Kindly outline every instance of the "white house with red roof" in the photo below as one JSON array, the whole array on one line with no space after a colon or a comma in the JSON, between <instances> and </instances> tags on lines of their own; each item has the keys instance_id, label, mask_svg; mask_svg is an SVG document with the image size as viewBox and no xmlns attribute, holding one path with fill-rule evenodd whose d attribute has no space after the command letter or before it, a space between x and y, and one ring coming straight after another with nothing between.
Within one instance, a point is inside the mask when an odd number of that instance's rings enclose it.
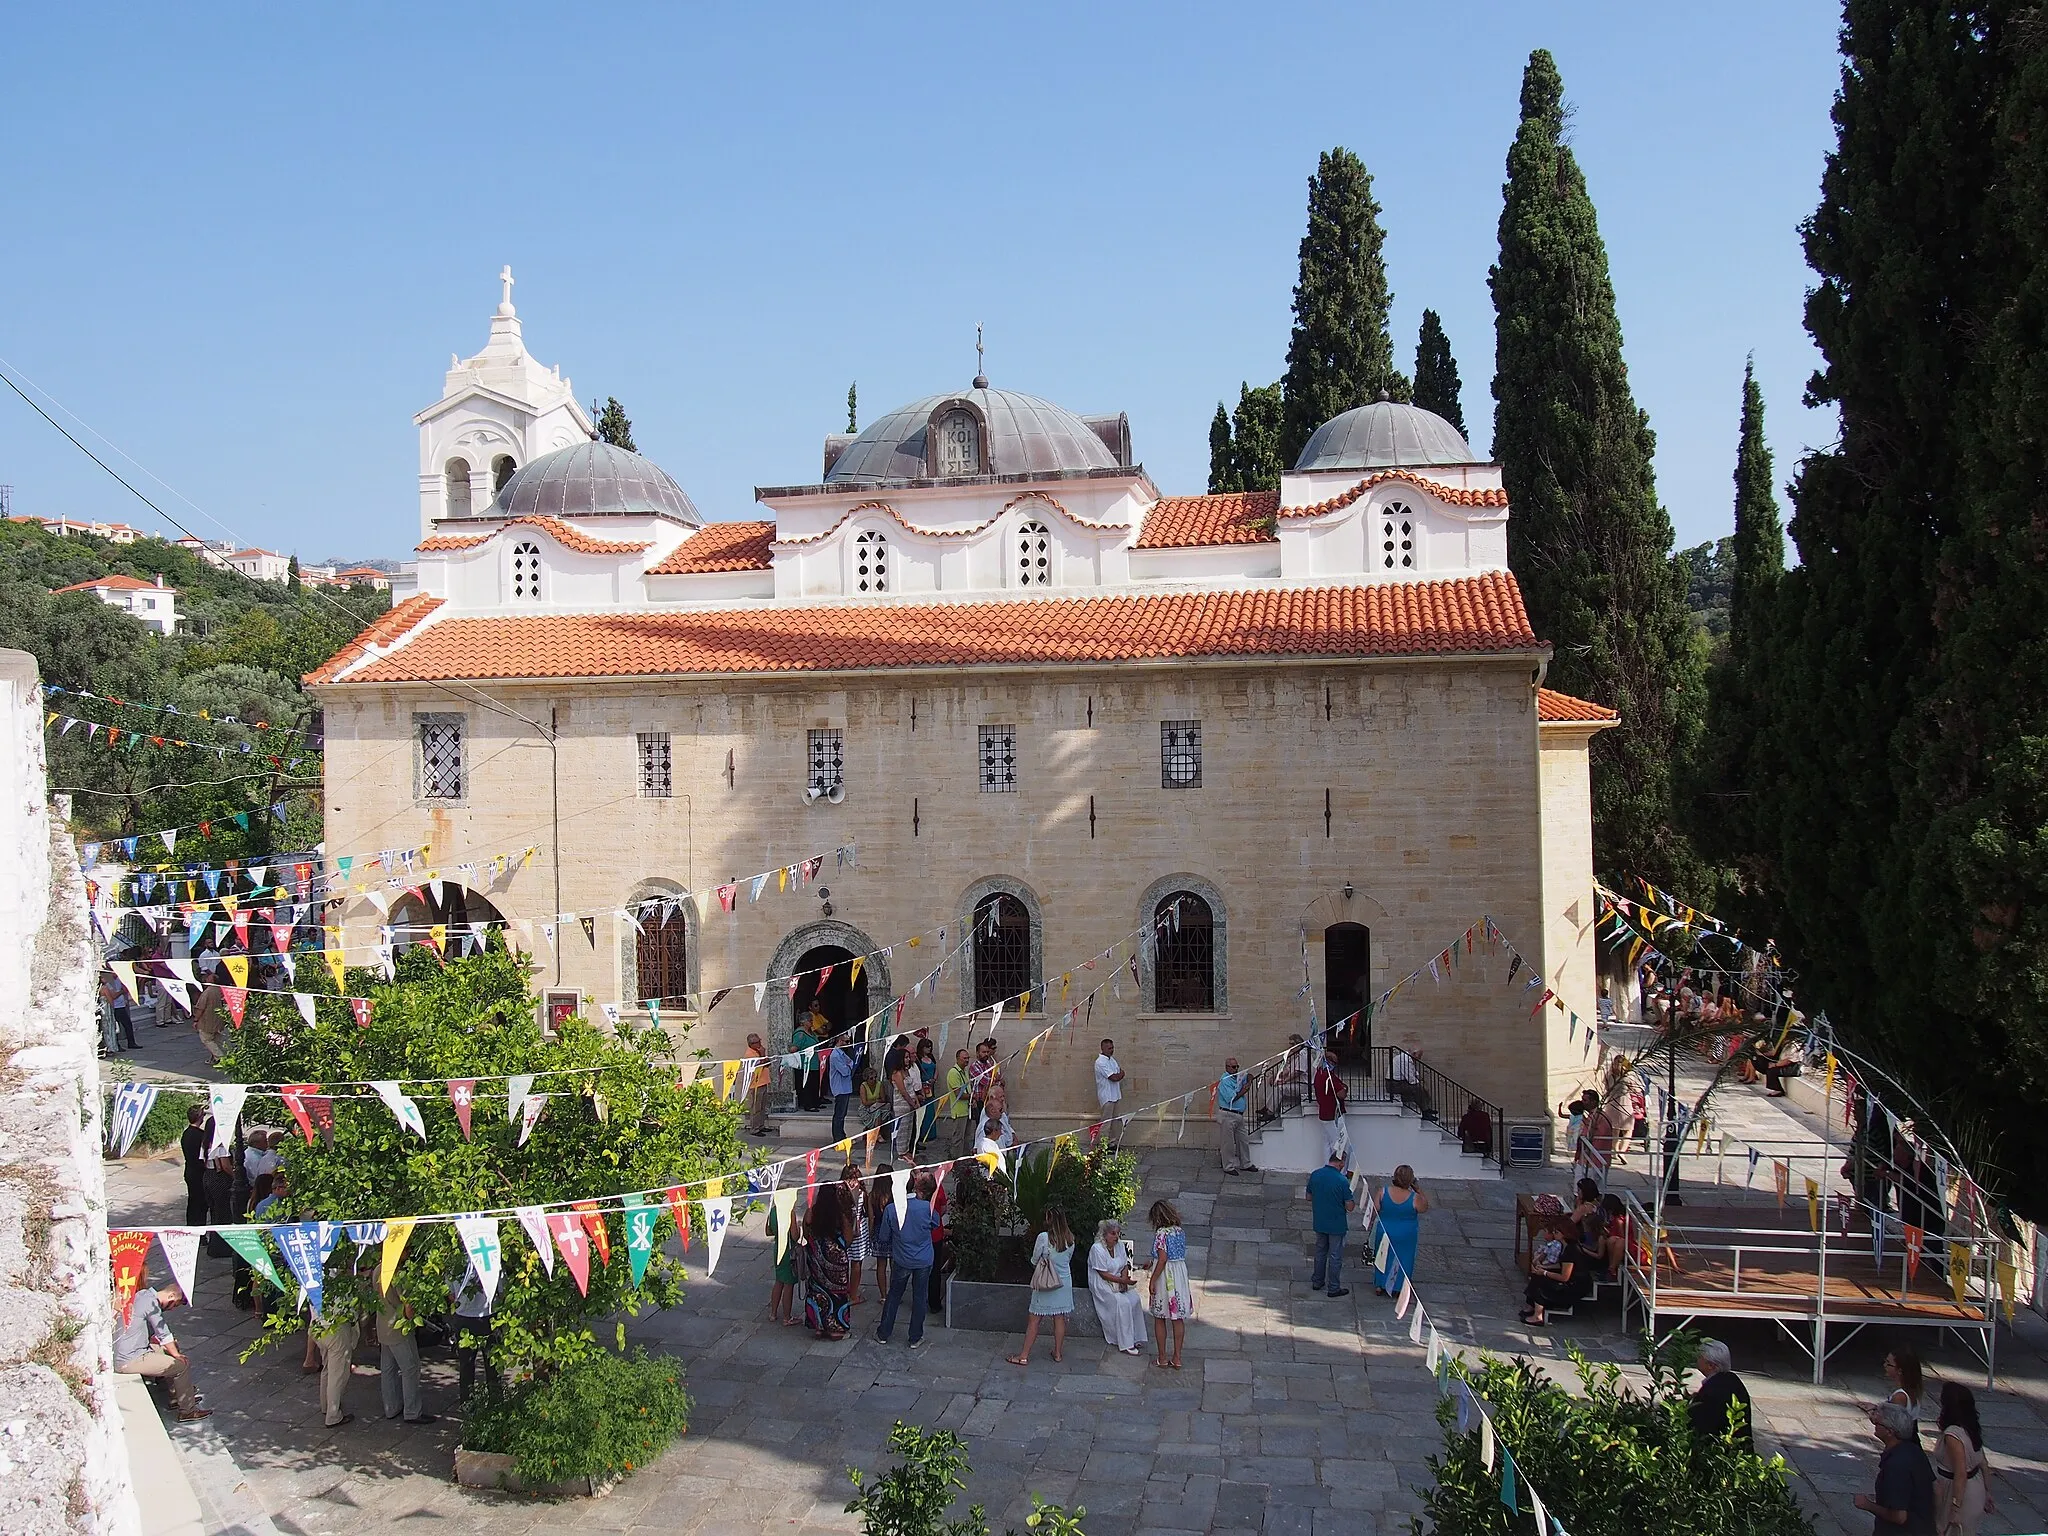
<instances>
[{"instance_id":1,"label":"white house with red roof","mask_svg":"<svg viewBox=\"0 0 2048 1536\"><path fill-rule=\"evenodd\" d=\"M999 1001L1008 1045L1085 1005L1093 1038L1116 1037L1130 1103L1212 1082L1225 1053L1260 1061L1294 1033L1330 1026L1367 1081L1394 1045L1418 1049L1457 1085L1534 1131L1585 1069L1568 1021L1596 1016L1588 747L1614 712L1542 689L1550 648L1532 631L1507 560L1507 492L1449 422L1407 404L1368 402L1323 425L1273 492L1165 496L1136 458L1126 417L1081 414L978 377L825 439L815 479L759 488L755 518L708 520L676 480L645 458L599 442L520 340L506 290L486 353L449 371L444 401L421 413L423 530L414 589L306 681L326 712L330 847L432 843L439 881L395 906L351 908L352 938L439 922L502 921L567 996L687 1022L716 1055L759 1028L775 1050L813 999L838 1028L903 1002L890 1026L986 1030ZM1535 1009L1492 960L1382 999L1491 917L1560 1005ZM1039 1066L1014 1111L1056 1122L1093 1106L1092 1080L1079 1060ZM773 901L724 901L721 885L850 845L858 857ZM492 854L531 845L538 857L485 879ZM901 946L943 927L950 936L935 953ZM761 982L757 1008L717 998Z\"/></svg>"},{"instance_id":2,"label":"white house with red roof","mask_svg":"<svg viewBox=\"0 0 2048 1536\"><path fill-rule=\"evenodd\" d=\"M162 635L173 635L182 619L176 608L177 589L167 586L160 575L150 582L126 575L108 575L54 590L53 595L80 592L89 593L107 605L122 609Z\"/></svg>"}]
</instances>

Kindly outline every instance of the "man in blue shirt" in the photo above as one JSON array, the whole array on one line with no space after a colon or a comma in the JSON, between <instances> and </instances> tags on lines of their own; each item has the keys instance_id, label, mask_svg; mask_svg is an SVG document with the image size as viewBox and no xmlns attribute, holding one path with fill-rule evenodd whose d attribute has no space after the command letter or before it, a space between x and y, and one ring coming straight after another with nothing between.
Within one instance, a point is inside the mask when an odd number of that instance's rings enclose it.
<instances>
[{"instance_id":1,"label":"man in blue shirt","mask_svg":"<svg viewBox=\"0 0 2048 1536\"><path fill-rule=\"evenodd\" d=\"M859 1061L857 1051L843 1044L831 1050L827 1072L828 1084L833 1100L832 1142L836 1142L846 1139L845 1124L848 1110L853 1098Z\"/></svg>"},{"instance_id":2,"label":"man in blue shirt","mask_svg":"<svg viewBox=\"0 0 2048 1536\"><path fill-rule=\"evenodd\" d=\"M1240 1072L1238 1060L1233 1056L1227 1059L1224 1074L1219 1078L1216 1113L1219 1149L1223 1169L1226 1174L1260 1171L1250 1161L1247 1117L1249 1076Z\"/></svg>"},{"instance_id":3,"label":"man in blue shirt","mask_svg":"<svg viewBox=\"0 0 2048 1536\"><path fill-rule=\"evenodd\" d=\"M1334 1299L1349 1293L1341 1283L1344 1241L1348 1231L1348 1212L1356 1207L1349 1179L1342 1171L1344 1152L1333 1151L1326 1165L1311 1174L1307 1182L1307 1193L1312 1204L1315 1253L1311 1289L1323 1292L1327 1275L1327 1296Z\"/></svg>"},{"instance_id":4,"label":"man in blue shirt","mask_svg":"<svg viewBox=\"0 0 2048 1536\"><path fill-rule=\"evenodd\" d=\"M877 1239L878 1251L886 1251L891 1259L890 1282L881 1319L873 1337L879 1342L888 1344L906 1287L912 1297L909 1348L915 1352L922 1346L930 1273L935 1258L932 1237L933 1215L930 1201L937 1187L931 1173L918 1173L899 1220L894 1202L885 1203Z\"/></svg>"}]
</instances>

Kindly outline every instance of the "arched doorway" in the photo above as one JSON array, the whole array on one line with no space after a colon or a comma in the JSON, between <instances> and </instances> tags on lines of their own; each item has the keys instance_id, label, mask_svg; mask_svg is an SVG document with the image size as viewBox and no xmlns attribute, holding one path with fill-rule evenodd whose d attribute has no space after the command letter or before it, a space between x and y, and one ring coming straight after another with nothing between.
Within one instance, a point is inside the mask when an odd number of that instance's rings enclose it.
<instances>
[{"instance_id":1,"label":"arched doorway","mask_svg":"<svg viewBox=\"0 0 2048 1536\"><path fill-rule=\"evenodd\" d=\"M492 929L503 929L504 917L489 899L452 882L443 882L437 897L430 886L415 887L393 903L388 921L396 949L429 943L432 927L445 924L446 953L451 956L475 953L488 945ZM471 925L484 925L480 931Z\"/></svg>"},{"instance_id":2,"label":"arched doorway","mask_svg":"<svg viewBox=\"0 0 2048 1536\"><path fill-rule=\"evenodd\" d=\"M852 973L853 953L838 944L822 944L806 951L795 961L795 970L801 974L792 1002L794 1017L806 1017L815 1005L828 1023L824 1035L838 1043L852 1043L843 1039L846 1031L854 1028L867 1018L870 1010L867 972L865 964L857 978ZM822 974L829 965L830 975Z\"/></svg>"},{"instance_id":3,"label":"arched doorway","mask_svg":"<svg viewBox=\"0 0 2048 1536\"><path fill-rule=\"evenodd\" d=\"M1371 1044L1371 1022L1364 1012L1370 992L1370 929L1354 922L1339 922L1324 929L1325 994L1331 1046L1346 1057L1367 1055Z\"/></svg>"}]
</instances>

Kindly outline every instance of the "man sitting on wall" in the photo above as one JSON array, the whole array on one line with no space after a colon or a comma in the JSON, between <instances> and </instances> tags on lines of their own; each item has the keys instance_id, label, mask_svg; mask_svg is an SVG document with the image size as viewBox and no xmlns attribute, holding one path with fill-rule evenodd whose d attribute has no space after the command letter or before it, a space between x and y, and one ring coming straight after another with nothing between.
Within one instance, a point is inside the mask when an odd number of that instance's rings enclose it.
<instances>
[{"instance_id":1,"label":"man sitting on wall","mask_svg":"<svg viewBox=\"0 0 2048 1536\"><path fill-rule=\"evenodd\" d=\"M1419 1067L1422 1051L1419 1045L1408 1042L1394 1051L1386 1085L1390 1097L1412 1108L1427 1120L1433 1113L1429 1096L1420 1081Z\"/></svg>"}]
</instances>

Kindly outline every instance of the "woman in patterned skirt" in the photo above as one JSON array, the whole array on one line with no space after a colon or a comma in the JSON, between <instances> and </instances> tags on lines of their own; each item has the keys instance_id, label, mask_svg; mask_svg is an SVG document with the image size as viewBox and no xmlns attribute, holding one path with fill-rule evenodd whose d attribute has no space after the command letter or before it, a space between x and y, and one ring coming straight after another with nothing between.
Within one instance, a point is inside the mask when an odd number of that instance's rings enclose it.
<instances>
[{"instance_id":1,"label":"woman in patterned skirt","mask_svg":"<svg viewBox=\"0 0 2048 1536\"><path fill-rule=\"evenodd\" d=\"M850 1271L848 1289L849 1305L859 1305L862 1267L874 1254L873 1232L867 1201L867 1189L858 1165L849 1160L842 1172L840 1194L848 1209L848 1256Z\"/></svg>"},{"instance_id":2,"label":"woman in patterned skirt","mask_svg":"<svg viewBox=\"0 0 2048 1536\"><path fill-rule=\"evenodd\" d=\"M849 1234L851 1223L842 1185L828 1184L820 1186L809 1217L803 1224L801 1240L809 1247L809 1278L804 1288L806 1323L820 1338L832 1341L846 1339L850 1330L849 1259Z\"/></svg>"},{"instance_id":3,"label":"woman in patterned skirt","mask_svg":"<svg viewBox=\"0 0 2048 1536\"><path fill-rule=\"evenodd\" d=\"M1156 1355L1155 1366L1180 1370L1186 1322L1195 1315L1194 1293L1186 1261L1186 1235L1176 1208L1162 1199L1153 1204L1147 1215L1155 1230L1149 1309L1153 1317ZM1169 1325L1171 1330L1172 1352L1168 1358Z\"/></svg>"}]
</instances>

